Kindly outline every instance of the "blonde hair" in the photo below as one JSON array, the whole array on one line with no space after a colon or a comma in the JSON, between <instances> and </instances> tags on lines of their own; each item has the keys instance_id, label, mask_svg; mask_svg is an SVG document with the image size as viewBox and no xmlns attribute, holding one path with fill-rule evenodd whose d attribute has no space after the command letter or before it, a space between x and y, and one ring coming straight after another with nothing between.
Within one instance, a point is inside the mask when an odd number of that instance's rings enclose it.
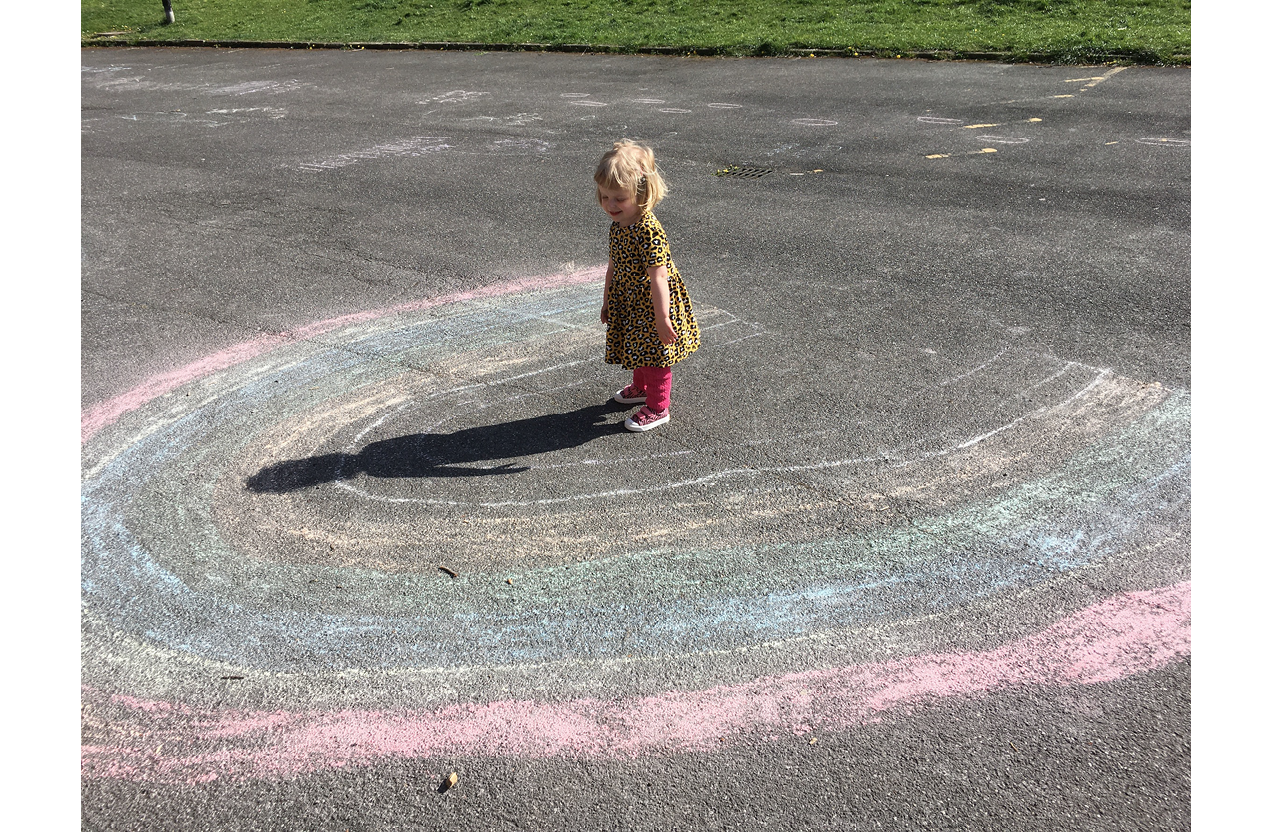
<instances>
[{"instance_id":1,"label":"blonde hair","mask_svg":"<svg viewBox=\"0 0 1272 832\"><path fill-rule=\"evenodd\" d=\"M594 175L597 186L597 199L601 199L600 189L618 190L632 195L640 209L647 211L655 207L667 193L667 186L657 169L653 151L649 147L635 143L627 139L614 142L613 147L602 156Z\"/></svg>"}]
</instances>

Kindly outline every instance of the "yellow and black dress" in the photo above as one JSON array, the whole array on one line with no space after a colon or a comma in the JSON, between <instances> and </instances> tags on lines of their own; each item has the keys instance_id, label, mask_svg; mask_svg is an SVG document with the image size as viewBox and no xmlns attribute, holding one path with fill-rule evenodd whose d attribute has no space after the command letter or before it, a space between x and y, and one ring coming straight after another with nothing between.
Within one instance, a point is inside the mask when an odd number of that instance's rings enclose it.
<instances>
[{"instance_id":1,"label":"yellow and black dress","mask_svg":"<svg viewBox=\"0 0 1272 832\"><path fill-rule=\"evenodd\" d=\"M632 370L638 367L670 367L700 347L700 333L686 286L672 259L664 230L652 212L646 211L638 221L625 228L615 221L610 225L609 250L613 273L609 296L605 361ZM668 272L669 309L671 323L678 339L670 346L663 345L658 338L647 268L664 265Z\"/></svg>"}]
</instances>

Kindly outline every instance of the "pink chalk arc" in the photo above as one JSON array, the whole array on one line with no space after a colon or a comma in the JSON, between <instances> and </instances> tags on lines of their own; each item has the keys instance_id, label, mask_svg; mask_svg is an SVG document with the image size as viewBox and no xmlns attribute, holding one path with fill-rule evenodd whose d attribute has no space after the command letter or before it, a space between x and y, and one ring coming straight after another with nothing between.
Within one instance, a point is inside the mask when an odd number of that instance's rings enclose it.
<instances>
[{"instance_id":1,"label":"pink chalk arc","mask_svg":"<svg viewBox=\"0 0 1272 832\"><path fill-rule=\"evenodd\" d=\"M118 741L85 744L80 752L83 776L196 784L216 779L292 777L386 760L462 754L525 757L569 756L596 759L628 759L646 754L708 751L746 734L804 735L812 731L842 731L953 697L972 697L1013 688L1104 684L1163 667L1191 654L1191 581L1171 586L1120 594L1075 613L1034 634L988 651L934 654L763 678L741 684L666 693L616 702L584 699L558 703L510 700L421 711L344 710L331 712L214 710L119 695L108 697L108 707L121 708L130 715ZM86 702L97 692L85 689Z\"/></svg>"}]
</instances>

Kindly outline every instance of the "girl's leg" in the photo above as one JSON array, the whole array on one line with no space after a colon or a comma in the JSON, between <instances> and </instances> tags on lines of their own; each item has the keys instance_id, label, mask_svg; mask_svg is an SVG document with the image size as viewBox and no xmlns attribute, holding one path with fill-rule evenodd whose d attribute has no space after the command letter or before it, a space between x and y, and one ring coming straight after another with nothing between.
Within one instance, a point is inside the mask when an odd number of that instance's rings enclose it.
<instances>
[{"instance_id":1,"label":"girl's leg","mask_svg":"<svg viewBox=\"0 0 1272 832\"><path fill-rule=\"evenodd\" d=\"M670 419L669 406L672 373L670 368L650 367L642 367L639 372L645 385L646 402L644 407L626 420L625 425L628 430L643 432L657 427Z\"/></svg>"},{"instance_id":2,"label":"girl's leg","mask_svg":"<svg viewBox=\"0 0 1272 832\"><path fill-rule=\"evenodd\" d=\"M656 367L640 368L646 372L644 376L646 396L646 407L657 414L669 409L670 393L672 378L672 368Z\"/></svg>"},{"instance_id":3,"label":"girl's leg","mask_svg":"<svg viewBox=\"0 0 1272 832\"><path fill-rule=\"evenodd\" d=\"M639 403L645 401L645 377L642 368L634 368L632 382L627 386L615 393L614 400L624 404Z\"/></svg>"}]
</instances>

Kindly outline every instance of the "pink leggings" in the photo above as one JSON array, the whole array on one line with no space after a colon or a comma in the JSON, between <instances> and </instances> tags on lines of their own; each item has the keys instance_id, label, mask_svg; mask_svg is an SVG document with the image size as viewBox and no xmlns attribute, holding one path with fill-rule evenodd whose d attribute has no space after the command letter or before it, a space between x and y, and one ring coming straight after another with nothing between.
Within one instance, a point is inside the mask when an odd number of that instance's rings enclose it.
<instances>
[{"instance_id":1,"label":"pink leggings","mask_svg":"<svg viewBox=\"0 0 1272 832\"><path fill-rule=\"evenodd\" d=\"M637 367L633 372L633 386L638 389L646 391L646 407L656 412L662 412L669 408L672 373L670 367Z\"/></svg>"}]
</instances>

